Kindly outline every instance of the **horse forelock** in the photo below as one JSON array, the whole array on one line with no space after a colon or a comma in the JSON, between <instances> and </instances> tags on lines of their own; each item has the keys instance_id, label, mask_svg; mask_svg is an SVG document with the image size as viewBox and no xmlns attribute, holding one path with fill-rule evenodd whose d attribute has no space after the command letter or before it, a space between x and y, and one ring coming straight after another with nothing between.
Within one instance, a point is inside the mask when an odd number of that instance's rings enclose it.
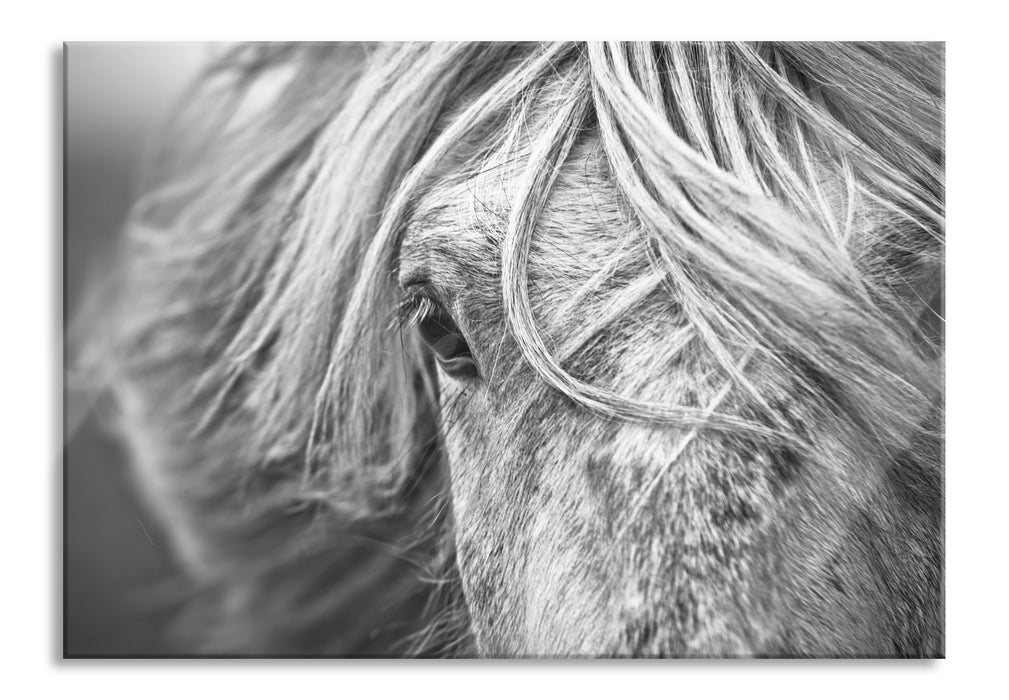
<instances>
[{"instance_id":1,"label":"horse forelock","mask_svg":"<svg viewBox=\"0 0 1009 700\"><path fill-rule=\"evenodd\" d=\"M176 521L223 505L229 510L201 523L220 532L206 547L256 552L265 573L242 583L247 607L281 588L305 562L290 553L283 537L250 534L240 523L267 523L281 510L289 533L313 531L291 512L310 513L317 538L342 522L367 523L392 516L402 523L382 532L405 550L443 553L428 577L447 581L458 608L443 478L418 475L418 465L437 459L440 431L436 376L415 335L395 323L404 241L438 231L449 258L471 240L496 252L483 313L501 321L525 363L548 385L594 416L651 425L667 424L713 430L789 449L813 449L746 371L758 362L798 381L850 429L867 451L916 456L923 424L942 401L936 352L917 330L942 252L941 77L930 48L829 45L433 45L336 51L325 46L267 53L258 61L232 61L240 93L276 66L295 66L279 95L233 126L201 179L167 226L154 222L155 206L138 209L132 236L145 278L122 318L123 382L141 385L162 404L138 410L160 436L150 460L215 464L199 498L167 509ZM709 404L684 406L649 403L579 369L579 357L655 297L683 320L682 347L714 357L719 368ZM536 248L543 226L586 232L611 253L595 277L548 305L535 294L538 276L565 277L564 250ZM322 591L280 597L275 615L301 619L309 609L346 604L340 596ZM465 615L457 610L425 617L445 624L438 643L449 646L464 636ZM574 202L595 191L595 216L613 227L584 224ZM213 576L224 587L248 567L235 555ZM410 542L417 521L433 525L434 541ZM221 495L238 485L258 503L253 508ZM342 84L319 87L336 65L348 70ZM322 561L316 576L331 575L335 563ZM171 201L167 187L147 202Z\"/></svg>"},{"instance_id":2,"label":"horse forelock","mask_svg":"<svg viewBox=\"0 0 1009 700\"><path fill-rule=\"evenodd\" d=\"M909 427L918 423L922 415L874 403L883 385L898 404L930 406L935 393L932 368L923 366L907 334L924 310L917 303L907 315L893 289L903 275L914 276L933 263L941 224L940 206L924 185L914 186L877 152L830 161L838 131L863 151L862 134L848 129L810 99L811 123L801 122L794 114L776 121L777 103L741 120L737 114L689 112L689 101L655 73L656 64L636 68L646 78L606 81L608 55L603 50L559 76L553 63L543 85L517 85L509 103L512 121L499 131L528 130L520 145L505 142L494 159L477 161L470 170L497 169L516 162L528 165L510 169L512 179L524 178L528 188L491 212L501 221L482 224L496 230L503 249L502 292L511 331L519 340L525 357L548 382L592 410L620 418L655 420L691 417L671 407L644 406L572 379L545 349L530 314L525 268L540 215L572 144L590 139L601 145L603 163L638 231L632 258L647 244L653 265L637 267L639 275L661 274L667 279L696 329L733 379L747 387L738 366L741 356L761 351L774 358L787 357L853 391L861 407L892 441L904 442ZM864 258L886 254L886 235L908 232L908 221L917 222L916 242L903 249L920 262L898 271L891 265L882 279ZM682 122L717 134L730 168L699 156L719 149L709 141L688 142L664 121L671 104L680 109ZM746 63L729 51L703 48L709 62L722 66L735 57L739 74L711 72L714 93L745 82ZM607 102L607 90L632 94L619 110ZM760 139L789 127L793 130L777 142L760 144ZM536 116L571 109L548 126ZM650 106L640 81L659 91ZM637 119L659 135L635 133ZM554 255L545 266L561 268L564 261ZM462 228L473 225L472 217L452 222ZM921 178L934 177L935 164L931 162ZM587 64L592 78L576 82ZM638 150L624 147L636 135ZM647 157L655 161L654 171L642 164ZM893 189L888 199L878 192L887 186Z\"/></svg>"}]
</instances>

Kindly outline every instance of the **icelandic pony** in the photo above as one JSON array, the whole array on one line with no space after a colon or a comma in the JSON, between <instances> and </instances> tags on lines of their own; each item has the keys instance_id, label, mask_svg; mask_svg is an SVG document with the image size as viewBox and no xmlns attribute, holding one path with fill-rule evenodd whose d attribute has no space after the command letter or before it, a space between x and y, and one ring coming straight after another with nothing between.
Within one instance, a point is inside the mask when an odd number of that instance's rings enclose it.
<instances>
[{"instance_id":1,"label":"icelandic pony","mask_svg":"<svg viewBox=\"0 0 1009 700\"><path fill-rule=\"evenodd\" d=\"M943 655L942 488L943 46L923 44L544 44L251 45L232 51L210 68L190 97L169 153L129 221L115 305L101 345L139 480L195 586L187 625L195 653L275 655L706 656L939 656ZM182 150L184 131L205 136Z\"/></svg>"}]
</instances>

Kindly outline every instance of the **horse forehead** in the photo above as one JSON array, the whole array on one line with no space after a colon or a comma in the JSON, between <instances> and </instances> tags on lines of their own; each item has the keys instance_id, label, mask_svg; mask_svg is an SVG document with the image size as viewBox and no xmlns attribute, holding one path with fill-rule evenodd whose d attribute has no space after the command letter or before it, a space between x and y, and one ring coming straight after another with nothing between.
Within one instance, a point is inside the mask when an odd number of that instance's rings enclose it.
<instances>
[{"instance_id":1,"label":"horse forehead","mask_svg":"<svg viewBox=\"0 0 1009 700\"><path fill-rule=\"evenodd\" d=\"M492 267L497 271L510 216L515 205L524 163L517 165L508 162L491 160L477 172L464 176L450 174L436 181L416 203L401 242L402 275L413 267L431 268L436 274L440 266L451 266L454 261L484 269ZM532 266L544 261L555 270L587 254L592 258L623 241L630 224L620 208L616 189L596 148L591 144L582 144L575 148L563 167L545 200L532 242Z\"/></svg>"}]
</instances>

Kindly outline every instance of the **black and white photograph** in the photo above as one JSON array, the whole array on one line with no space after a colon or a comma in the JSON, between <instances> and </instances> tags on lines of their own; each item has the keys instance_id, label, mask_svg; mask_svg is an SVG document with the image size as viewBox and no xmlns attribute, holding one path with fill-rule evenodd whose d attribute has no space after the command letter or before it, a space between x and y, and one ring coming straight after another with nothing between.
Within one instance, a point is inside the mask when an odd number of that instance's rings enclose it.
<instances>
[{"instance_id":1,"label":"black and white photograph","mask_svg":"<svg viewBox=\"0 0 1009 700\"><path fill-rule=\"evenodd\" d=\"M408 41L178 44L68 42L64 47L63 657L72 658L944 659L945 655L945 43L923 41L702 41L598 42Z\"/></svg>"}]
</instances>

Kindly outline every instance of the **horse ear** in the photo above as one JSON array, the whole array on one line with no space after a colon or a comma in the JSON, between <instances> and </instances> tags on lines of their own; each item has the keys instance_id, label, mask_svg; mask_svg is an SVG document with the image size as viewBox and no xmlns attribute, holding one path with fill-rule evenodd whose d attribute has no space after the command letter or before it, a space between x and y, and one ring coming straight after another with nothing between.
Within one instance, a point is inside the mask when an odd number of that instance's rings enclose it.
<instances>
[{"instance_id":1,"label":"horse ear","mask_svg":"<svg viewBox=\"0 0 1009 700\"><path fill-rule=\"evenodd\" d=\"M945 316L944 303L945 302L943 248L937 242L934 246L930 244L926 252L920 254L914 262L910 264L905 276L907 288L902 301L916 323L915 328L916 336L928 346L938 350L944 346L944 320Z\"/></svg>"},{"instance_id":2,"label":"horse ear","mask_svg":"<svg viewBox=\"0 0 1009 700\"><path fill-rule=\"evenodd\" d=\"M940 349L944 347L945 309L944 285L933 296L919 318L918 327L920 334L936 348Z\"/></svg>"},{"instance_id":3,"label":"horse ear","mask_svg":"<svg viewBox=\"0 0 1009 700\"><path fill-rule=\"evenodd\" d=\"M942 307L944 256L943 210L944 186L944 45L940 43L785 43L760 46L759 51L789 76L794 88L804 90L833 127L846 130L858 146L845 155L853 167L846 176L849 190L857 177L865 187L856 204L849 197L843 209L852 204L862 213L847 244L857 266L880 297L878 301L895 312L900 321L911 324L925 338L935 338ZM827 133L827 144L834 137Z\"/></svg>"},{"instance_id":4,"label":"horse ear","mask_svg":"<svg viewBox=\"0 0 1009 700\"><path fill-rule=\"evenodd\" d=\"M944 331L944 248L941 235L915 224L907 223L894 226L881 226L869 232L858 263L870 281L888 297L885 301L900 319L912 326L912 332L923 345L937 349L942 347Z\"/></svg>"}]
</instances>

